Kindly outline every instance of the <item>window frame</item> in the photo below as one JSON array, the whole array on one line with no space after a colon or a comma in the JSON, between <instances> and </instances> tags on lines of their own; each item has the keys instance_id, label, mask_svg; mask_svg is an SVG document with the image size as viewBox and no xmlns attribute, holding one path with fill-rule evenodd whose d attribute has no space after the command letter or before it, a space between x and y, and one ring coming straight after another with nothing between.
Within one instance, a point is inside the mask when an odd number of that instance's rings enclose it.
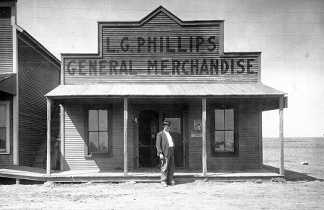
<instances>
[{"instance_id":1,"label":"window frame","mask_svg":"<svg viewBox=\"0 0 324 210\"><path fill-rule=\"evenodd\" d=\"M10 124L11 126L10 119L10 101L0 101L0 105L5 105L6 109L6 149L3 151L0 150L0 155L4 154L5 155L11 154L10 153L10 138L11 128Z\"/></svg>"},{"instance_id":2,"label":"window frame","mask_svg":"<svg viewBox=\"0 0 324 210\"><path fill-rule=\"evenodd\" d=\"M84 110L85 122L85 127L84 125L85 131L85 140L84 153L86 158L91 158L97 156L112 156L112 110L112 106L109 104L105 104L103 105L87 106L86 105ZM106 152L94 152L90 153L89 150L89 114L88 116L89 110L107 110L108 114L108 118L107 122L108 130L107 128L108 134L108 151Z\"/></svg>"},{"instance_id":3,"label":"window frame","mask_svg":"<svg viewBox=\"0 0 324 210\"><path fill-rule=\"evenodd\" d=\"M239 123L238 122L238 108L236 105L230 104L225 105L223 104L214 104L211 106L210 113L211 118L210 120L211 124L210 129L210 140L211 152L212 156L219 157L234 157L239 155L239 144L238 127ZM234 113L234 152L228 151L220 152L222 151L216 151L214 150L215 144L215 130L216 132L215 125L215 115L214 111L217 109L225 110L228 109L233 109Z\"/></svg>"}]
</instances>

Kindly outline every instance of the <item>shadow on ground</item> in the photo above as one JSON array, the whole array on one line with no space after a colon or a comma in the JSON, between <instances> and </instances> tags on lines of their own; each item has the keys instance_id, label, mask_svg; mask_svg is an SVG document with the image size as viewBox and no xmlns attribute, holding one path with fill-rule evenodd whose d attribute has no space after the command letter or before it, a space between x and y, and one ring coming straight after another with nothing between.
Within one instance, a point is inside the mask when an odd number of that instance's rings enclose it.
<instances>
[{"instance_id":1,"label":"shadow on ground","mask_svg":"<svg viewBox=\"0 0 324 210\"><path fill-rule=\"evenodd\" d=\"M9 185L16 184L16 179L10 178L0 177L0 185ZM39 184L43 184L45 182L40 181L26 180L22 179L21 178L19 183L25 185Z\"/></svg>"},{"instance_id":2,"label":"shadow on ground","mask_svg":"<svg viewBox=\"0 0 324 210\"><path fill-rule=\"evenodd\" d=\"M308 175L307 173L303 173L290 170L285 170L285 179L288 181L324 181L324 179L323 179ZM271 171L275 173L279 173L279 168L274 167L269 165L263 165L263 168Z\"/></svg>"}]
</instances>

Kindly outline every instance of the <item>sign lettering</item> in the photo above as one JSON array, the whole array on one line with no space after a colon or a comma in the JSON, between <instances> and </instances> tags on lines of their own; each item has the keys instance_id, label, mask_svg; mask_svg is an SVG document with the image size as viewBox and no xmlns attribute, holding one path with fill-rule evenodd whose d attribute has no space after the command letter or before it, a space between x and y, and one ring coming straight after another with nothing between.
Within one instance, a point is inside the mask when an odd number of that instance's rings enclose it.
<instances>
[{"instance_id":1,"label":"sign lettering","mask_svg":"<svg viewBox=\"0 0 324 210\"><path fill-rule=\"evenodd\" d=\"M238 74L254 74L258 73L252 69L255 59L245 59L223 58L216 58L214 59L160 59L150 60L152 59L144 60L134 60L94 59L72 59L66 62L65 67L69 75L91 76L112 75L207 75ZM135 63L138 66L142 66L142 68L134 68Z\"/></svg>"}]
</instances>

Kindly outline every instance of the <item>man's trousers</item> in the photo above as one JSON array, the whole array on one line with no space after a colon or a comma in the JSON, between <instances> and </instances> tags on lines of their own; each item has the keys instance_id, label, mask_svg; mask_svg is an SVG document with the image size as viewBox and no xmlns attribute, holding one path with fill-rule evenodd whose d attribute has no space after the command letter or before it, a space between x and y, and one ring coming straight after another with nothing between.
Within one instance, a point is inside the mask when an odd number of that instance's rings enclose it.
<instances>
[{"instance_id":1,"label":"man's trousers","mask_svg":"<svg viewBox=\"0 0 324 210\"><path fill-rule=\"evenodd\" d=\"M169 147L169 151L167 156L164 157L161 161L161 182L164 182L168 184L171 184L172 181L174 181L174 172L175 168L174 159L174 147Z\"/></svg>"}]
</instances>

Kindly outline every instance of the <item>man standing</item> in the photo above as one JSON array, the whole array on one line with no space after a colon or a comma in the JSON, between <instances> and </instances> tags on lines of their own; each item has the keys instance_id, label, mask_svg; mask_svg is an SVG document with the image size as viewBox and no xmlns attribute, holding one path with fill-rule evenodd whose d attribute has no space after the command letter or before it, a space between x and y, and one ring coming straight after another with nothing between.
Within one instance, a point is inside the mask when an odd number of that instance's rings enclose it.
<instances>
[{"instance_id":1,"label":"man standing","mask_svg":"<svg viewBox=\"0 0 324 210\"><path fill-rule=\"evenodd\" d=\"M173 173L174 175L174 167L175 169L174 160L174 143L172 138L170 134L170 122L165 120L164 122L163 120L163 130L158 133L156 139L156 143L157 155L159 156L161 163L161 184L164 186L170 185L174 185L175 183Z\"/></svg>"}]
</instances>

